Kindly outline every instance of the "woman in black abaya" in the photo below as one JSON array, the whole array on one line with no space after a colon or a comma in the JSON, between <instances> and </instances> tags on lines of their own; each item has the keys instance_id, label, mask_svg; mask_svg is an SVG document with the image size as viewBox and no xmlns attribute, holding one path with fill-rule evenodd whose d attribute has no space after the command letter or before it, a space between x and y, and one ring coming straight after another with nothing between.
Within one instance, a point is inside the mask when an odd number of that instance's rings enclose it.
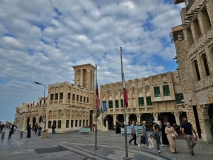
<instances>
[{"instance_id":1,"label":"woman in black abaya","mask_svg":"<svg viewBox=\"0 0 213 160\"><path fill-rule=\"evenodd\" d=\"M167 145L169 144L166 133L165 132L166 122L164 122L164 124L162 126L162 144Z\"/></svg>"},{"instance_id":2,"label":"woman in black abaya","mask_svg":"<svg viewBox=\"0 0 213 160\"><path fill-rule=\"evenodd\" d=\"M31 129L31 124L29 124L27 128L27 138L31 138L31 131L32 127Z\"/></svg>"}]
</instances>

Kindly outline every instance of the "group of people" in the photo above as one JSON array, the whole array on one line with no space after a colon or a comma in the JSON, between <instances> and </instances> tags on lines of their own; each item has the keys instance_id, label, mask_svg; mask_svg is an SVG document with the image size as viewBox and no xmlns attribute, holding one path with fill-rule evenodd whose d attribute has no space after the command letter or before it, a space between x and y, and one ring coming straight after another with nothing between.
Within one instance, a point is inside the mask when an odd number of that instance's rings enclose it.
<instances>
[{"instance_id":1,"label":"group of people","mask_svg":"<svg viewBox=\"0 0 213 160\"><path fill-rule=\"evenodd\" d=\"M171 153L178 153L178 150L175 139L177 138L180 132L180 127L175 124L174 127L169 124L171 123L167 122L164 122L163 126L162 124L162 135L160 131L160 126L157 124L153 124L152 130L152 134L149 135L149 138L147 134L146 121L143 121L142 130L141 140L140 142L147 145L147 149L148 147L150 150L150 151L154 152L154 147L156 142L156 145L158 153L161 153L160 148L160 146L169 145L169 146ZM194 156L194 153L193 149L196 144L197 136L197 134L191 123L188 122L187 118L183 118L183 123L181 126L181 130L183 135L186 140L188 147L190 153ZM133 139L129 140L129 145L134 139L134 145L138 145L140 148L140 144L136 143L136 134L135 123L133 120L131 126L131 132L132 138ZM161 141L161 135L162 137L162 144ZM193 134L194 132L194 136Z\"/></svg>"},{"instance_id":2,"label":"group of people","mask_svg":"<svg viewBox=\"0 0 213 160\"><path fill-rule=\"evenodd\" d=\"M7 127L9 129L8 140L11 139L11 136L14 132L15 134L17 129L18 129L15 125L11 124L7 125L4 124L0 124L0 129L1 135L2 133L1 139L5 139L4 138L6 130Z\"/></svg>"},{"instance_id":3,"label":"group of people","mask_svg":"<svg viewBox=\"0 0 213 160\"><path fill-rule=\"evenodd\" d=\"M41 136L42 127L36 123L34 127L35 137L37 134L38 131L38 136ZM31 132L32 128L30 123L27 128L27 138L31 138Z\"/></svg>"}]
</instances>

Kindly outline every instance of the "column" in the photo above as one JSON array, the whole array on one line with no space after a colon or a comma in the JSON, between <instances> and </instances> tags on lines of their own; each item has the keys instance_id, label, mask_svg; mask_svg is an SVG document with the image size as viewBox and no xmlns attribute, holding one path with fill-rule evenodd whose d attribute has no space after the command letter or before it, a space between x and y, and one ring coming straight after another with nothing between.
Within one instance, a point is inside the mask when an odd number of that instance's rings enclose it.
<instances>
[{"instance_id":1,"label":"column","mask_svg":"<svg viewBox=\"0 0 213 160\"><path fill-rule=\"evenodd\" d=\"M83 69L80 69L80 86L83 86Z\"/></svg>"},{"instance_id":2,"label":"column","mask_svg":"<svg viewBox=\"0 0 213 160\"><path fill-rule=\"evenodd\" d=\"M154 121L158 121L158 113L153 113L154 119Z\"/></svg>"},{"instance_id":3,"label":"column","mask_svg":"<svg viewBox=\"0 0 213 160\"><path fill-rule=\"evenodd\" d=\"M140 120L141 115L139 113L137 116L137 121L138 123L136 124L140 125L141 121Z\"/></svg>"},{"instance_id":4,"label":"column","mask_svg":"<svg viewBox=\"0 0 213 160\"><path fill-rule=\"evenodd\" d=\"M180 120L179 116L180 116L179 112L175 112L174 114L176 122L176 124L180 126Z\"/></svg>"},{"instance_id":5,"label":"column","mask_svg":"<svg viewBox=\"0 0 213 160\"><path fill-rule=\"evenodd\" d=\"M115 126L116 125L116 121L117 115L113 115L113 125Z\"/></svg>"},{"instance_id":6,"label":"column","mask_svg":"<svg viewBox=\"0 0 213 160\"><path fill-rule=\"evenodd\" d=\"M126 114L126 125L129 125L129 114Z\"/></svg>"}]
</instances>

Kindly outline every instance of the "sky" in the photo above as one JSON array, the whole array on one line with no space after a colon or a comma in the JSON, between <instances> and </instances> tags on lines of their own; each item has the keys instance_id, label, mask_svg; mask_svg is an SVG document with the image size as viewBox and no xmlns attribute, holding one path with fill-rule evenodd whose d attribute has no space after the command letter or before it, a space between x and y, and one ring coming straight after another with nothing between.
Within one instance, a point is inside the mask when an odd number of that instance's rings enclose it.
<instances>
[{"instance_id":1,"label":"sky","mask_svg":"<svg viewBox=\"0 0 213 160\"><path fill-rule=\"evenodd\" d=\"M177 64L173 59L175 56L175 49L169 35L172 27L181 24L180 13L183 4L178 5L174 5L172 0L68 0L38 0L34 1L28 0L0 0L0 104L0 121L8 120L13 122L15 115L15 108L25 102L30 103L42 96L44 91L44 87L39 85L34 84L34 80L44 84L47 86L52 83L68 81L73 84L74 76L72 66L89 63L93 65L97 64L98 68L98 82L100 85L114 82L121 81L120 60L119 48L123 47L123 54L124 72L126 80L145 77L170 71L176 70Z\"/></svg>"}]
</instances>

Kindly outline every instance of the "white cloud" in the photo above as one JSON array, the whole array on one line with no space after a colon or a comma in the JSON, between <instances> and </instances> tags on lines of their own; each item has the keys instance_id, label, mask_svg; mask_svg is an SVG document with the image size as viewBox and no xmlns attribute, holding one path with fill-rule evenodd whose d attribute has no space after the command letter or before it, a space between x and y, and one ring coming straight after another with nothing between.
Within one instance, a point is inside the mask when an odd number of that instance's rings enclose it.
<instances>
[{"instance_id":1,"label":"white cloud","mask_svg":"<svg viewBox=\"0 0 213 160\"><path fill-rule=\"evenodd\" d=\"M169 70L165 66L166 61L171 61L175 53L173 45L170 41L169 33L172 27L180 23L179 12L181 5L177 6L167 3L163 0L149 0L145 1L139 0L109 0L105 1L93 0L88 1L82 0L74 1L60 1L56 0L48 1L39 0L31 2L24 0L18 0L14 1L2 0L0 7L0 75L0 92L1 108L6 107L13 108L25 101L30 101L42 94L42 88L34 85L32 81L39 81L47 85L51 83L65 81L73 82L73 71L72 66L85 63L98 64L98 76L99 84L112 83L110 82L121 81L120 72L120 61L119 46L123 47L123 59L125 75L126 80L144 77L167 71ZM5 96L4 92L15 96L12 97ZM161 60L157 60L160 56ZM14 99L11 103L11 98Z\"/></svg>"}]
</instances>

